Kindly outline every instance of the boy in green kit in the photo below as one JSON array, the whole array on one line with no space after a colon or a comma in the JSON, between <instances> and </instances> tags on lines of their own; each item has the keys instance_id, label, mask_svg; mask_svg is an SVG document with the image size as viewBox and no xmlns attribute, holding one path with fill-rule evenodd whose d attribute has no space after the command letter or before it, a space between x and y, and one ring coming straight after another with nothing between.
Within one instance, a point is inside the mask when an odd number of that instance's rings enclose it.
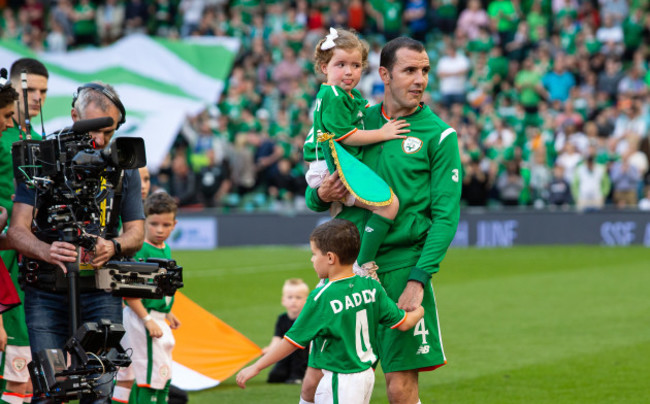
<instances>
[{"instance_id":1,"label":"boy in green kit","mask_svg":"<svg viewBox=\"0 0 650 404\"><path fill-rule=\"evenodd\" d=\"M411 329L423 316L424 310L421 306L408 314L389 299L380 284L375 279L355 275L352 268L359 250L360 238L358 230L354 224L346 220L334 219L317 227L310 236L313 266L319 278L325 281L324 285L311 292L304 307L293 326L285 335L283 340L254 364L242 370L237 376L237 384L245 389L245 383L265 368L275 363L298 349L305 349L311 341L318 337L319 365L324 375L319 384L315 399L316 403L338 402L352 404L368 403L374 386L374 371L371 366L377 361L376 348L377 331L383 326L404 331Z\"/></svg>"},{"instance_id":2,"label":"boy in green kit","mask_svg":"<svg viewBox=\"0 0 650 404\"><path fill-rule=\"evenodd\" d=\"M171 352L175 344L171 330L179 327L181 323L171 311L174 300L173 296L166 296L161 299L149 299L125 298L124 319L123 321L126 333L122 341L124 348L133 348L132 363L128 368L121 368L117 377L117 382L112 399L114 403L167 403L171 379ZM145 215L145 239L142 249L135 255L136 259L158 258L171 259L171 251L166 242L177 222L176 218L177 206L173 198L165 192L156 192L147 197L144 207ZM137 395L129 400L134 380L137 385Z\"/></svg>"}]
</instances>

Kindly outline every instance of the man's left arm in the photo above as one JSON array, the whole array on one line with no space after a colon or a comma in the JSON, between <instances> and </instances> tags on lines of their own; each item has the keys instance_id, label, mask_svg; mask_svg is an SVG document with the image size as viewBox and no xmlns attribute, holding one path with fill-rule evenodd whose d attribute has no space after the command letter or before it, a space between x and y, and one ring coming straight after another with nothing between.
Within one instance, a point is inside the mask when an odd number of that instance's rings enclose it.
<instances>
[{"instance_id":1,"label":"man's left arm","mask_svg":"<svg viewBox=\"0 0 650 404\"><path fill-rule=\"evenodd\" d=\"M431 279L432 275L439 270L439 264L443 259L456 233L460 212L459 204L462 186L461 177L461 164L457 136L454 131L443 139L435 148L431 162L430 197L430 208L432 224L430 228L420 257L416 265L412 268L407 285L398 302L399 307L408 311L413 310L421 304L423 296L423 285Z\"/></svg>"}]
</instances>

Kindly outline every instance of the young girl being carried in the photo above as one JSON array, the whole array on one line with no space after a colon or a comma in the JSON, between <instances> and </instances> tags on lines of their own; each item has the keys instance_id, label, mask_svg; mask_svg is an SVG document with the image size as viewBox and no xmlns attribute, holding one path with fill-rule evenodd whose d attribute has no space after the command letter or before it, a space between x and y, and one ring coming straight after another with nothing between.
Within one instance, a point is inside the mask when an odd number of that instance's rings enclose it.
<instances>
[{"instance_id":1,"label":"young girl being carried","mask_svg":"<svg viewBox=\"0 0 650 404\"><path fill-rule=\"evenodd\" d=\"M373 212L362 230L361 247L355 268L357 273L374 277L377 267L374 261L378 250L391 226L399 208L398 199L391 189L376 173L359 161L363 153L362 146L405 138L404 134L410 132L408 123L402 120L391 120L378 130L366 130L364 126L364 114L368 104L356 87L360 80L363 70L367 67L368 45L354 33L347 30L330 28L330 33L317 44L314 54L315 71L326 76L327 82L322 84L318 93L314 113L313 129L306 139L303 151L305 160L311 164L305 178L311 188L318 188L327 174L337 172L350 194L343 203L348 206L356 206Z\"/></svg>"}]
</instances>

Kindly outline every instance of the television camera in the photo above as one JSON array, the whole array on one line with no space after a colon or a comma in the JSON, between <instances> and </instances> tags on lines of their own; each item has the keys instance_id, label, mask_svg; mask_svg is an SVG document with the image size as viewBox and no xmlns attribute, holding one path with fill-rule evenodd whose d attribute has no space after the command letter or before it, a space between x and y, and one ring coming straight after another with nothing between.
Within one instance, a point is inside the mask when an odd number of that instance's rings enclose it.
<instances>
[{"instance_id":1,"label":"television camera","mask_svg":"<svg viewBox=\"0 0 650 404\"><path fill-rule=\"evenodd\" d=\"M72 127L62 129L55 133L53 138L40 141L34 140L22 140L13 144L12 151L15 178L36 190L36 236L45 242L66 241L91 251L94 247L97 235L106 238L115 237L118 219L117 208L121 200L123 170L146 166L143 138L118 137L103 150L98 150L90 132L113 125L112 117L76 121ZM174 261L162 260L150 260L146 263L114 260L107 263L105 267L95 271L96 288L110 290L117 296L152 298L160 298L164 295L171 295L182 286L182 269ZM26 258L22 264L25 282L36 281L36 274L44 263ZM110 203L108 198L110 193L115 194ZM103 217L102 209L107 213Z\"/></svg>"},{"instance_id":2,"label":"television camera","mask_svg":"<svg viewBox=\"0 0 650 404\"><path fill-rule=\"evenodd\" d=\"M111 126L114 121L109 117L74 122L73 126L55 132L53 138L38 141L29 139L16 142L11 146L16 181L34 189L36 213L34 227L35 236L44 242L65 241L76 245L81 258L81 249L90 250L94 248L97 236L109 239L117 236L118 221L124 175L123 170L143 167L146 163L143 138L118 137L104 149L98 149L90 132ZM24 257L21 266L21 283L50 282L56 288L67 281L70 321L70 338L63 349L48 349L38 352L28 366L34 386L34 396L47 402L57 403L88 396L107 399L118 367L128 366L131 360L119 343L125 331L122 325L103 320L99 323L86 323L79 327L79 280L80 260L66 265L65 280L55 275L58 268L48 263ZM117 296L148 298L160 298L173 295L182 285L182 268L172 260L150 258L145 262L135 262L122 258L109 261L101 268L95 270L95 288L108 291ZM69 367L65 359L68 353L71 359Z\"/></svg>"},{"instance_id":3,"label":"television camera","mask_svg":"<svg viewBox=\"0 0 650 404\"><path fill-rule=\"evenodd\" d=\"M47 403L58 403L81 398L82 395L98 398L107 397L115 375L119 367L128 367L131 362L129 356L121 346L120 341L125 333L124 327L119 324L114 324L107 320L102 320L99 324L92 322L83 324L67 342L63 350L59 349L46 349L38 352L28 366L34 390L34 396ZM67 354L70 354L70 366L67 365Z\"/></svg>"}]
</instances>

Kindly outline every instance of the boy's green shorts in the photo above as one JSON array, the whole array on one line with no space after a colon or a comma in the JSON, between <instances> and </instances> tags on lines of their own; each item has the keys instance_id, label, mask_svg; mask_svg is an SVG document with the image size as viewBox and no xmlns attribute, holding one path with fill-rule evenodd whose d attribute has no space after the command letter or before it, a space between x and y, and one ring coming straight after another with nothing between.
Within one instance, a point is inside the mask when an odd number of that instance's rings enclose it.
<instances>
[{"instance_id":1,"label":"boy's green shorts","mask_svg":"<svg viewBox=\"0 0 650 404\"><path fill-rule=\"evenodd\" d=\"M429 371L446 364L440 332L434 293L431 282L427 282L424 286L424 296L422 304L425 310L424 318L418 322L415 327L405 332L385 327L379 327L378 334L378 345L379 356L382 368L385 373L399 371L417 369L421 371ZM411 267L378 274L381 282L389 297L397 303L407 283Z\"/></svg>"}]
</instances>

